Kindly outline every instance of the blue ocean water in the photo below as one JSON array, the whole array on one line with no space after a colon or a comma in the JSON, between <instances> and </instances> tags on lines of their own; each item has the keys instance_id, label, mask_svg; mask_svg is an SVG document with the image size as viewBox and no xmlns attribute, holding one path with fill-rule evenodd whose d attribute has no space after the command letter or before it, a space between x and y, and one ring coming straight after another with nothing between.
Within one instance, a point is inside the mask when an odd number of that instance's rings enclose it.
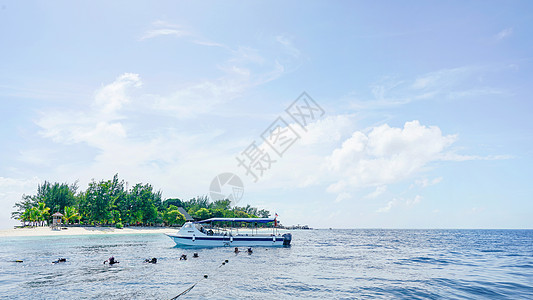
<instances>
[{"instance_id":1,"label":"blue ocean water","mask_svg":"<svg viewBox=\"0 0 533 300\"><path fill-rule=\"evenodd\" d=\"M533 230L396 230L362 229L358 230L321 230L293 231L293 245L288 248L254 248L253 254L233 253L233 248L176 248L172 240L161 234L74 236L58 237L21 237L0 239L0 299L171 299L196 283L195 287L178 299L244 299L287 298L370 299L380 298L393 299L435 299L439 298L494 299L533 299ZM109 256L114 256L121 264L111 266L102 264ZM144 263L145 258L158 257L157 265ZM51 264L60 257L68 258L66 263ZM178 260L182 254L188 254L188 261ZM192 258L194 252L199 252L199 258ZM18 259L25 261L21 263L11 262ZM228 264L221 265L227 258Z\"/></svg>"}]
</instances>

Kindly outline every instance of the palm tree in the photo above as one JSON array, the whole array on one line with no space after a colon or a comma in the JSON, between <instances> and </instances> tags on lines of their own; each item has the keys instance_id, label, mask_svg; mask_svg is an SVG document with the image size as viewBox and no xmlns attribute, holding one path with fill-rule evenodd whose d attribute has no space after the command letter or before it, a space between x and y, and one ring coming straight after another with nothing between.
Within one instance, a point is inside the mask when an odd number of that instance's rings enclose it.
<instances>
[{"instance_id":1,"label":"palm tree","mask_svg":"<svg viewBox=\"0 0 533 300\"><path fill-rule=\"evenodd\" d=\"M30 222L30 215L32 208L28 208L22 213L19 219L22 221L24 226L26 226L26 222Z\"/></svg>"},{"instance_id":2,"label":"palm tree","mask_svg":"<svg viewBox=\"0 0 533 300\"><path fill-rule=\"evenodd\" d=\"M31 222L32 226L36 226L37 222L39 219L39 213L36 207L33 207L29 209L29 221Z\"/></svg>"},{"instance_id":3,"label":"palm tree","mask_svg":"<svg viewBox=\"0 0 533 300\"><path fill-rule=\"evenodd\" d=\"M46 207L45 203L43 202L39 202L37 208L36 206L37 216L37 221L40 221L42 226L44 226L44 222L47 220L48 220L50 208Z\"/></svg>"},{"instance_id":4,"label":"palm tree","mask_svg":"<svg viewBox=\"0 0 533 300\"><path fill-rule=\"evenodd\" d=\"M72 221L80 218L78 210L74 207L70 207L66 206L64 210L64 215L63 217L66 223L68 224Z\"/></svg>"}]
</instances>

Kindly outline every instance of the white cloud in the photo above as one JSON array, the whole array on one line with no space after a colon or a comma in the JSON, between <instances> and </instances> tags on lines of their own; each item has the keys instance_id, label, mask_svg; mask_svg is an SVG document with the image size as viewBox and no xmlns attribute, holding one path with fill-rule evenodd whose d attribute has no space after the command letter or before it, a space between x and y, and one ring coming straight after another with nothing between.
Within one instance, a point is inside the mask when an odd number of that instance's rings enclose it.
<instances>
[{"instance_id":1,"label":"white cloud","mask_svg":"<svg viewBox=\"0 0 533 300\"><path fill-rule=\"evenodd\" d=\"M349 134L355 124L355 115L331 115L311 123L306 126L306 132L302 134L299 143L303 145L315 145L324 143L329 144L333 142L339 142L344 137ZM297 128L298 124L292 123L291 126Z\"/></svg>"},{"instance_id":2,"label":"white cloud","mask_svg":"<svg viewBox=\"0 0 533 300\"><path fill-rule=\"evenodd\" d=\"M153 38L161 36L167 36L182 37L191 35L191 32L187 31L183 29L178 25L162 21L156 21L151 24L153 28L146 31L142 34L139 40L144 40Z\"/></svg>"},{"instance_id":3,"label":"white cloud","mask_svg":"<svg viewBox=\"0 0 533 300\"><path fill-rule=\"evenodd\" d=\"M366 195L365 198L371 199L376 198L381 195L387 190L387 186L385 185L381 185L383 186L377 186L374 192L371 193Z\"/></svg>"},{"instance_id":4,"label":"white cloud","mask_svg":"<svg viewBox=\"0 0 533 300\"><path fill-rule=\"evenodd\" d=\"M443 177L438 177L431 180L430 180L427 178L417 179L414 184L419 186L423 188L434 185L440 183L443 179ZM411 189L413 186L412 184Z\"/></svg>"},{"instance_id":5,"label":"white cloud","mask_svg":"<svg viewBox=\"0 0 533 300\"><path fill-rule=\"evenodd\" d=\"M156 96L131 95L133 90L141 84L140 75L127 73L120 76L113 82L98 89L90 106L83 104L84 109L70 110L60 109L43 111L36 123L41 129L39 133L44 137L62 144L85 144L96 150L94 157L91 161L83 161L84 167L66 165L55 166L61 168L73 178L80 178L82 183L94 177L98 179L118 173L127 180L156 182L164 186L170 196L178 190L182 191L180 196L194 196L208 192L208 184L218 172L231 171L236 168L235 161L235 141L217 142L217 147L211 147L213 139L222 133L224 129L197 128L185 130L190 122L178 122L175 127L161 128L157 121L162 115L175 121L182 118L175 113L195 115L206 112L219 102L227 101L239 94L243 90L237 85L220 80L218 83L208 82L187 87L166 98L167 104L153 101ZM168 117L163 114L173 114Z\"/></svg>"},{"instance_id":6,"label":"white cloud","mask_svg":"<svg viewBox=\"0 0 533 300\"><path fill-rule=\"evenodd\" d=\"M250 89L277 79L282 76L298 57L300 52L294 45L290 39L284 36L275 36L277 42L274 49L258 49L248 46L240 45L236 47L231 47L221 43L212 41L190 30L184 30L182 26L159 20L152 23L151 29L143 34L141 40L163 35L171 35L179 37L189 36L185 41L204 46L221 48L228 55L227 59L216 64L217 71L222 71L224 75L211 79L181 83L174 92L164 95L144 95L152 105L152 108L158 109L160 113L171 114L176 117L186 119L195 118L203 114L219 114L218 108L241 96ZM227 110L223 109L225 113L227 118Z\"/></svg>"},{"instance_id":7,"label":"white cloud","mask_svg":"<svg viewBox=\"0 0 533 300\"><path fill-rule=\"evenodd\" d=\"M418 204L422 200L422 196L418 195L417 195L414 197L416 198L410 199L405 200L406 207L407 206L412 206Z\"/></svg>"},{"instance_id":8,"label":"white cloud","mask_svg":"<svg viewBox=\"0 0 533 300\"><path fill-rule=\"evenodd\" d=\"M18 221L11 219L11 213L13 210L13 206L16 202L20 201L23 194L31 194L35 192L40 181L37 177L30 178L26 179L18 179L12 178L0 177L0 228L7 228L11 226L18 225L19 223Z\"/></svg>"},{"instance_id":9,"label":"white cloud","mask_svg":"<svg viewBox=\"0 0 533 300\"><path fill-rule=\"evenodd\" d=\"M386 205L376 210L376 212L381 213L386 213L391 212L392 208L400 206L403 207L411 207L421 202L422 196L418 195L416 195L413 199L393 198L392 200L388 201Z\"/></svg>"},{"instance_id":10,"label":"white cloud","mask_svg":"<svg viewBox=\"0 0 533 300\"><path fill-rule=\"evenodd\" d=\"M176 29L164 28L160 29L156 29L147 31L140 39L143 40L152 38L160 36L172 35L178 37L189 35L189 33L185 31Z\"/></svg>"},{"instance_id":11,"label":"white cloud","mask_svg":"<svg viewBox=\"0 0 533 300\"><path fill-rule=\"evenodd\" d=\"M351 195L348 193L345 192L340 194L336 197L335 202L338 203L339 203L343 201L351 198Z\"/></svg>"},{"instance_id":12,"label":"white cloud","mask_svg":"<svg viewBox=\"0 0 533 300\"><path fill-rule=\"evenodd\" d=\"M386 124L373 128L368 135L359 131L354 132L350 138L345 141L340 148L335 149L327 159L329 169L340 177L339 181L330 186L330 191L338 191L347 186L360 187L382 185L393 183L409 177L419 171L429 163L439 159L442 153L456 140L456 136L452 135L443 136L439 128L435 126L423 126L417 121L405 122L404 128L392 128Z\"/></svg>"},{"instance_id":13,"label":"white cloud","mask_svg":"<svg viewBox=\"0 0 533 300\"><path fill-rule=\"evenodd\" d=\"M507 28L501 31L495 36L496 40L500 40L504 39L508 37L513 34L513 29L511 28Z\"/></svg>"},{"instance_id":14,"label":"white cloud","mask_svg":"<svg viewBox=\"0 0 533 300\"><path fill-rule=\"evenodd\" d=\"M282 158L277 157L275 153L270 153L275 161L260 179L262 189L327 185L327 192L338 194L337 202L347 199L346 195L351 191L375 186L374 191L362 197L368 199L377 198L387 191L387 185L400 182L428 170L433 162L481 159L501 159L505 156L483 157L456 154L451 147L457 139L457 135L444 135L438 126L426 126L417 121L406 122L402 128L391 127L386 124L374 127L364 131L354 131L355 119L353 115L337 115L320 119L306 126L307 131L300 130L301 139L297 141L284 153ZM439 183L443 177L417 179L411 188L415 185L425 187ZM259 140L258 147L268 150L269 146ZM298 130L299 125L289 124Z\"/></svg>"},{"instance_id":15,"label":"white cloud","mask_svg":"<svg viewBox=\"0 0 533 300\"><path fill-rule=\"evenodd\" d=\"M300 57L301 53L299 49L296 48L293 44L291 39L283 35L278 35L280 36L276 36L276 41L283 45L287 50L290 55L296 58Z\"/></svg>"},{"instance_id":16,"label":"white cloud","mask_svg":"<svg viewBox=\"0 0 533 300\"><path fill-rule=\"evenodd\" d=\"M386 206L380 208L375 212L381 213L385 213L389 212L392 208L398 204L398 199L394 199L392 200L387 202Z\"/></svg>"},{"instance_id":17,"label":"white cloud","mask_svg":"<svg viewBox=\"0 0 533 300\"><path fill-rule=\"evenodd\" d=\"M456 161L461 162L459 161L481 160L500 160L511 159L514 157L511 155L489 155L485 156L473 155L465 155L459 154L452 152L448 152L450 153L443 153L441 157L441 160L450 161Z\"/></svg>"},{"instance_id":18,"label":"white cloud","mask_svg":"<svg viewBox=\"0 0 533 300\"><path fill-rule=\"evenodd\" d=\"M219 114L219 108L224 111L226 118L228 111L223 106L240 97L247 91L253 88L277 79L287 72L284 64L280 63L276 57L265 57L261 51L249 47L239 46L236 51L225 47L228 51L230 57L216 66L218 70L223 72L223 75L213 79L183 83L173 92L167 95L147 95L152 109L156 109L165 114L171 114L177 118L188 119L197 117L206 114ZM210 46L216 45L211 42Z\"/></svg>"},{"instance_id":19,"label":"white cloud","mask_svg":"<svg viewBox=\"0 0 533 300\"><path fill-rule=\"evenodd\" d=\"M310 123L303 129L297 123L291 123L288 125L299 134L300 138L285 152L281 158L272 151L272 158L277 160L260 180L260 189L266 189L292 187L305 187L317 185L331 180L328 176L329 172L325 166L325 159L342 139L346 138L354 129L356 121L354 115L331 115ZM257 145L262 149L271 149L262 139L257 139ZM269 124L265 122L265 130ZM245 145L242 150L249 145Z\"/></svg>"},{"instance_id":20,"label":"white cloud","mask_svg":"<svg viewBox=\"0 0 533 300\"><path fill-rule=\"evenodd\" d=\"M470 77L475 73L479 72L476 68L470 67L460 67L458 68L444 69L437 71L428 73L418 77L415 79L411 86L412 89L417 90L427 90L431 89L441 91L452 86L456 85L460 82Z\"/></svg>"},{"instance_id":21,"label":"white cloud","mask_svg":"<svg viewBox=\"0 0 533 300\"><path fill-rule=\"evenodd\" d=\"M217 106L222 104L227 103L241 95L249 86L248 80L250 76L246 73L242 73L235 72L235 78L220 78L216 80L205 81L198 83L192 83L181 88L169 95L153 95L149 97L153 104L152 108L156 109L163 113L167 113L171 114L177 118L185 119L194 118L199 115L214 112Z\"/></svg>"},{"instance_id":22,"label":"white cloud","mask_svg":"<svg viewBox=\"0 0 533 300\"><path fill-rule=\"evenodd\" d=\"M109 143L115 144L127 137L127 133L121 121L122 118L118 113L124 104L130 101L127 95L127 91L133 87L139 87L141 82L138 74L126 73L117 78L114 82L104 86L96 92L90 109L83 111L48 111L43 113L41 118L35 122L42 128L41 133L44 137L50 138L57 142L69 144L84 142L91 146L99 148L105 148Z\"/></svg>"},{"instance_id":23,"label":"white cloud","mask_svg":"<svg viewBox=\"0 0 533 300\"><path fill-rule=\"evenodd\" d=\"M463 66L455 68L448 68L430 72L411 78L403 78L385 77L373 84L369 86L370 96L366 97L350 95L346 97L351 108L360 110L365 109L374 109L394 107L404 105L416 101L426 101L430 99L453 99L478 97L484 95L502 95L507 93L505 91L484 84L481 78L492 71L490 67Z\"/></svg>"},{"instance_id":24,"label":"white cloud","mask_svg":"<svg viewBox=\"0 0 533 300\"><path fill-rule=\"evenodd\" d=\"M213 140L224 133L224 126L217 126L214 131L208 118L219 114L228 119L227 108L232 101L242 96L252 88L278 78L286 72L285 65L280 63L277 58L287 56L287 44L279 43L274 51L266 52L242 45L234 50L221 44L213 43L174 24L158 21L152 24L150 29L142 35L142 39L149 39L160 35L189 36L188 42L225 48L228 57L213 67L224 74L218 77L179 83L172 92L165 94L148 94L136 89L142 86L141 75L133 73L126 73L119 76L112 82L98 89L89 103L78 103L77 109L68 110L63 108L43 110L36 123L40 128L40 135L60 144L87 144L91 149L89 153L93 159L75 167L64 165L58 167L75 177L78 173L82 183L88 176L98 178L112 175L117 172L129 181L149 178L151 182L160 182L170 194L178 189L198 193L207 192L208 183L219 172L236 170L235 155L235 145L241 143L240 138L225 137L227 142L216 141L217 147L212 147ZM37 163L43 160L25 158L29 162ZM197 124L209 124L206 128ZM26 157L33 152L25 152ZM186 178L181 174L189 174Z\"/></svg>"},{"instance_id":25,"label":"white cloud","mask_svg":"<svg viewBox=\"0 0 533 300\"><path fill-rule=\"evenodd\" d=\"M103 87L96 92L94 103L102 113L106 113L107 114L115 112L122 107L122 106L130 101L126 93L127 89L131 87L140 87L142 84L139 74L129 73L125 73L118 77L114 82Z\"/></svg>"},{"instance_id":26,"label":"white cloud","mask_svg":"<svg viewBox=\"0 0 533 300\"><path fill-rule=\"evenodd\" d=\"M486 209L483 207L473 207L468 211L466 212L469 214L476 214L483 213Z\"/></svg>"}]
</instances>

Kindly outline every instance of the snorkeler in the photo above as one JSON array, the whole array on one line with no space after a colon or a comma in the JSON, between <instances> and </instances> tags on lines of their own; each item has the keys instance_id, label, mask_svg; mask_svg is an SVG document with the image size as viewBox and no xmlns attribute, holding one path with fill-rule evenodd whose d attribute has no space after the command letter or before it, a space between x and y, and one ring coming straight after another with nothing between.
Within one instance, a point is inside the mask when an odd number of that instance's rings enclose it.
<instances>
[{"instance_id":1,"label":"snorkeler","mask_svg":"<svg viewBox=\"0 0 533 300\"><path fill-rule=\"evenodd\" d=\"M115 260L114 256L110 257L108 260L104 261L104 264L109 263L109 265L113 265L114 264L119 263L119 262Z\"/></svg>"},{"instance_id":2,"label":"snorkeler","mask_svg":"<svg viewBox=\"0 0 533 300\"><path fill-rule=\"evenodd\" d=\"M149 263L156 264L157 262L157 258L153 257L155 258L149 259L145 259L145 263Z\"/></svg>"},{"instance_id":3,"label":"snorkeler","mask_svg":"<svg viewBox=\"0 0 533 300\"><path fill-rule=\"evenodd\" d=\"M64 258L59 258L58 260L51 262L55 264L62 262L66 262L66 259Z\"/></svg>"}]
</instances>

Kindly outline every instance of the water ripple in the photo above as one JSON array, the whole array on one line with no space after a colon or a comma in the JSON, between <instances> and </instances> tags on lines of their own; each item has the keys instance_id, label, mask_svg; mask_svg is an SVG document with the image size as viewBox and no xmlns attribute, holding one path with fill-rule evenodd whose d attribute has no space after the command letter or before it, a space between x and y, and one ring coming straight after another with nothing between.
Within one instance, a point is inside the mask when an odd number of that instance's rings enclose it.
<instances>
[{"instance_id":1,"label":"water ripple","mask_svg":"<svg viewBox=\"0 0 533 300\"><path fill-rule=\"evenodd\" d=\"M311 299L367 299L384 298L391 299L488 298L508 299L533 298L533 231L525 230L318 230L293 232L293 245L288 248L256 248L252 255L242 253L235 255L230 248L177 248L169 238L163 235L136 235L29 238L11 238L0 241L0 295L5 298L26 299L170 299L200 280L200 283L183 298L228 299L300 298ZM109 256L115 256L121 263L113 266L102 264ZM144 264L144 258L158 257L158 264ZM67 263L51 264L59 257L67 257ZM181 253L189 256L188 261L179 261ZM14 263L14 259L23 259L25 263ZM200 258L192 258L192 252L197 252ZM220 267L225 258L229 263Z\"/></svg>"}]
</instances>

